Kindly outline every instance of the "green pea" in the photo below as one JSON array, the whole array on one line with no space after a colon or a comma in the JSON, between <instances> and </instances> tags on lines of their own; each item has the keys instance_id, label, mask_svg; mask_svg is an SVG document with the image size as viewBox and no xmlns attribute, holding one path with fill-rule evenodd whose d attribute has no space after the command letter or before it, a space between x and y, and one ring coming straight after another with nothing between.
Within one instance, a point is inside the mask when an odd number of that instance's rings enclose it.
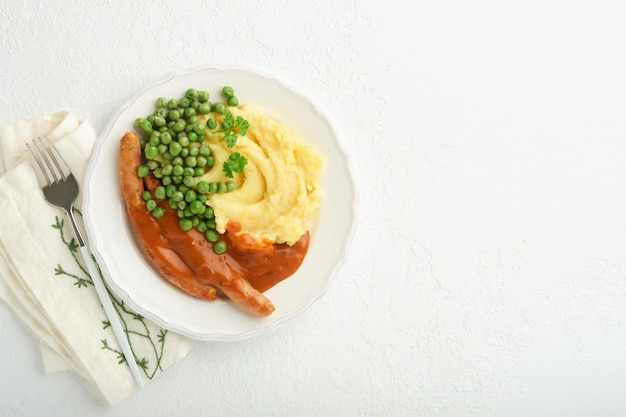
<instances>
[{"instance_id":1,"label":"green pea","mask_svg":"<svg viewBox=\"0 0 626 417\"><path fill-rule=\"evenodd\" d=\"M164 175L172 175L173 171L173 164L168 162L162 166L162 171Z\"/></svg>"},{"instance_id":2,"label":"green pea","mask_svg":"<svg viewBox=\"0 0 626 417\"><path fill-rule=\"evenodd\" d=\"M212 130L217 128L217 123L216 119L215 119L211 117L210 119L209 117L206 123L207 127Z\"/></svg>"},{"instance_id":3,"label":"green pea","mask_svg":"<svg viewBox=\"0 0 626 417\"><path fill-rule=\"evenodd\" d=\"M196 142L192 142L189 146L189 155L196 156L199 154L201 144L200 146L200 144Z\"/></svg>"},{"instance_id":4,"label":"green pea","mask_svg":"<svg viewBox=\"0 0 626 417\"><path fill-rule=\"evenodd\" d=\"M177 208L183 210L184 210L184 217L189 217L191 214L189 210L187 210L187 207L188 205L186 201L181 201L177 203Z\"/></svg>"},{"instance_id":5,"label":"green pea","mask_svg":"<svg viewBox=\"0 0 626 417\"><path fill-rule=\"evenodd\" d=\"M226 184L227 191L234 191L236 188L236 183L234 181L230 180L228 181L226 181L225 186Z\"/></svg>"},{"instance_id":6,"label":"green pea","mask_svg":"<svg viewBox=\"0 0 626 417\"><path fill-rule=\"evenodd\" d=\"M212 229L208 229L205 233L205 236L208 241L213 243L218 241L219 237L219 235L216 231Z\"/></svg>"},{"instance_id":7,"label":"green pea","mask_svg":"<svg viewBox=\"0 0 626 417\"><path fill-rule=\"evenodd\" d=\"M200 138L196 132L192 131L188 133L187 136L192 144L199 141L200 139Z\"/></svg>"},{"instance_id":8,"label":"green pea","mask_svg":"<svg viewBox=\"0 0 626 417\"><path fill-rule=\"evenodd\" d=\"M168 114L168 119L171 121L178 121L180 118L180 113L178 110L174 109L175 110L170 110L170 112Z\"/></svg>"},{"instance_id":9,"label":"green pea","mask_svg":"<svg viewBox=\"0 0 626 417\"><path fill-rule=\"evenodd\" d=\"M183 200L184 198L184 194L180 191L175 191L172 196L172 199L177 202L179 202Z\"/></svg>"},{"instance_id":10,"label":"green pea","mask_svg":"<svg viewBox=\"0 0 626 417\"><path fill-rule=\"evenodd\" d=\"M168 153L168 147L166 144L160 143L157 147L158 153L162 155L164 155L167 151Z\"/></svg>"},{"instance_id":11,"label":"green pea","mask_svg":"<svg viewBox=\"0 0 626 417\"><path fill-rule=\"evenodd\" d=\"M199 155L207 157L208 156L211 154L211 149L209 145L205 143L204 143L200 145L199 150Z\"/></svg>"},{"instance_id":12,"label":"green pea","mask_svg":"<svg viewBox=\"0 0 626 417\"><path fill-rule=\"evenodd\" d=\"M155 130L154 130L150 132L149 137L149 143L153 145L154 146L158 145L160 143L160 139L159 138L161 134L159 131Z\"/></svg>"},{"instance_id":13,"label":"green pea","mask_svg":"<svg viewBox=\"0 0 626 417\"><path fill-rule=\"evenodd\" d=\"M157 168L153 171L153 175L157 178L159 178L159 179L163 177L162 171L160 167L158 168Z\"/></svg>"},{"instance_id":14,"label":"green pea","mask_svg":"<svg viewBox=\"0 0 626 417\"><path fill-rule=\"evenodd\" d=\"M170 133L171 132L166 131L164 133L163 131L160 137L161 143L167 145L172 141L172 137Z\"/></svg>"},{"instance_id":15,"label":"green pea","mask_svg":"<svg viewBox=\"0 0 626 417\"><path fill-rule=\"evenodd\" d=\"M151 212L152 216L157 219L163 217L165 210L161 207L156 206Z\"/></svg>"},{"instance_id":16,"label":"green pea","mask_svg":"<svg viewBox=\"0 0 626 417\"><path fill-rule=\"evenodd\" d=\"M159 199L164 199L166 196L166 189L165 187L161 185L156 188L154 192L156 198Z\"/></svg>"},{"instance_id":17,"label":"green pea","mask_svg":"<svg viewBox=\"0 0 626 417\"><path fill-rule=\"evenodd\" d=\"M182 176L174 175L172 177L172 182L177 185L182 183L183 179L183 177Z\"/></svg>"},{"instance_id":18,"label":"green pea","mask_svg":"<svg viewBox=\"0 0 626 417\"><path fill-rule=\"evenodd\" d=\"M194 171L192 167L184 167L183 170L183 176L194 176Z\"/></svg>"},{"instance_id":19,"label":"green pea","mask_svg":"<svg viewBox=\"0 0 626 417\"><path fill-rule=\"evenodd\" d=\"M187 107L186 109L185 107L184 116L188 118L189 118L195 115L196 115L196 113L195 109L191 107Z\"/></svg>"},{"instance_id":20,"label":"green pea","mask_svg":"<svg viewBox=\"0 0 626 417\"><path fill-rule=\"evenodd\" d=\"M194 132L199 136L204 136L206 129L204 124L200 123L197 123L193 125Z\"/></svg>"},{"instance_id":21,"label":"green pea","mask_svg":"<svg viewBox=\"0 0 626 417\"><path fill-rule=\"evenodd\" d=\"M159 149L155 146L148 146L145 151L145 155L147 159L153 159L157 157L159 153L158 150Z\"/></svg>"},{"instance_id":22,"label":"green pea","mask_svg":"<svg viewBox=\"0 0 626 417\"><path fill-rule=\"evenodd\" d=\"M168 201L168 204L171 209L177 210L177 203L174 199L170 198Z\"/></svg>"},{"instance_id":23,"label":"green pea","mask_svg":"<svg viewBox=\"0 0 626 417\"><path fill-rule=\"evenodd\" d=\"M194 172L193 176L196 177L200 177L204 175L205 174L205 170L204 167L201 167L197 166L195 167L194 168Z\"/></svg>"},{"instance_id":24,"label":"green pea","mask_svg":"<svg viewBox=\"0 0 626 417\"><path fill-rule=\"evenodd\" d=\"M145 204L146 204L146 208L150 211L154 210L157 206L157 204L155 200L154 199L150 199L148 200L147 200Z\"/></svg>"},{"instance_id":25,"label":"green pea","mask_svg":"<svg viewBox=\"0 0 626 417\"><path fill-rule=\"evenodd\" d=\"M141 198L145 201L149 201L147 200L152 199L152 196L150 192L148 191L144 191L141 194Z\"/></svg>"},{"instance_id":26,"label":"green pea","mask_svg":"<svg viewBox=\"0 0 626 417\"><path fill-rule=\"evenodd\" d=\"M150 132L152 129L152 125L148 120L144 119L142 119L139 126L145 133L150 133Z\"/></svg>"},{"instance_id":27,"label":"green pea","mask_svg":"<svg viewBox=\"0 0 626 417\"><path fill-rule=\"evenodd\" d=\"M186 127L187 126L185 121L183 119L179 119L178 121L177 119L172 128L172 129L174 132L179 133L184 131Z\"/></svg>"},{"instance_id":28,"label":"green pea","mask_svg":"<svg viewBox=\"0 0 626 417\"><path fill-rule=\"evenodd\" d=\"M206 209L206 205L203 204L203 203L198 200L194 200L189 203L191 212L195 214L203 214Z\"/></svg>"},{"instance_id":29,"label":"green pea","mask_svg":"<svg viewBox=\"0 0 626 417\"><path fill-rule=\"evenodd\" d=\"M199 201L204 204L205 204L208 199L207 195L205 194L198 194L197 199Z\"/></svg>"},{"instance_id":30,"label":"green pea","mask_svg":"<svg viewBox=\"0 0 626 417\"><path fill-rule=\"evenodd\" d=\"M219 193L223 193L227 191L227 187L226 187L225 183L220 181L220 182L217 183L217 192Z\"/></svg>"},{"instance_id":31,"label":"green pea","mask_svg":"<svg viewBox=\"0 0 626 417\"><path fill-rule=\"evenodd\" d=\"M206 157L207 161L206 165L210 167L214 165L215 161L215 158L212 156L208 156Z\"/></svg>"},{"instance_id":32,"label":"green pea","mask_svg":"<svg viewBox=\"0 0 626 417\"><path fill-rule=\"evenodd\" d=\"M187 147L183 147L179 155L183 158L186 158L189 154L189 148Z\"/></svg>"},{"instance_id":33,"label":"green pea","mask_svg":"<svg viewBox=\"0 0 626 417\"><path fill-rule=\"evenodd\" d=\"M196 200L197 195L195 191L192 188L185 193L185 201L187 201L189 203Z\"/></svg>"},{"instance_id":34,"label":"green pea","mask_svg":"<svg viewBox=\"0 0 626 417\"><path fill-rule=\"evenodd\" d=\"M199 194L207 194L209 190L209 185L206 181L200 180L196 185L196 189Z\"/></svg>"},{"instance_id":35,"label":"green pea","mask_svg":"<svg viewBox=\"0 0 626 417\"><path fill-rule=\"evenodd\" d=\"M234 107L238 105L239 103L238 98L235 96L233 96L228 98L227 102L229 106Z\"/></svg>"},{"instance_id":36,"label":"green pea","mask_svg":"<svg viewBox=\"0 0 626 417\"><path fill-rule=\"evenodd\" d=\"M215 217L213 208L209 206L207 206L205 212L204 211L204 216L207 220L212 219Z\"/></svg>"},{"instance_id":37,"label":"green pea","mask_svg":"<svg viewBox=\"0 0 626 417\"><path fill-rule=\"evenodd\" d=\"M232 87L228 86L224 86L222 90L222 91L226 97L230 97L234 96L234 90Z\"/></svg>"},{"instance_id":38,"label":"green pea","mask_svg":"<svg viewBox=\"0 0 626 417\"><path fill-rule=\"evenodd\" d=\"M190 219L184 218L179 220L179 226L181 230L186 231L190 231L193 226L192 222Z\"/></svg>"},{"instance_id":39,"label":"green pea","mask_svg":"<svg viewBox=\"0 0 626 417\"><path fill-rule=\"evenodd\" d=\"M164 186L170 185L172 182L172 180L171 176L168 175L167 177L165 174L161 180L161 181Z\"/></svg>"},{"instance_id":40,"label":"green pea","mask_svg":"<svg viewBox=\"0 0 626 417\"><path fill-rule=\"evenodd\" d=\"M204 103L208 101L210 97L210 95L208 92L204 91L198 91L197 98L197 99L200 103Z\"/></svg>"},{"instance_id":41,"label":"green pea","mask_svg":"<svg viewBox=\"0 0 626 417\"><path fill-rule=\"evenodd\" d=\"M210 112L211 108L211 107L210 103L206 102L204 102L200 104L198 108L198 112L202 114L207 114Z\"/></svg>"},{"instance_id":42,"label":"green pea","mask_svg":"<svg viewBox=\"0 0 626 417\"><path fill-rule=\"evenodd\" d=\"M213 250L218 254L222 254L226 252L227 248L227 246L225 242L223 241L218 241L213 244Z\"/></svg>"},{"instance_id":43,"label":"green pea","mask_svg":"<svg viewBox=\"0 0 626 417\"><path fill-rule=\"evenodd\" d=\"M209 183L209 189L208 193L211 194L217 192L217 183L213 182Z\"/></svg>"},{"instance_id":44,"label":"green pea","mask_svg":"<svg viewBox=\"0 0 626 417\"><path fill-rule=\"evenodd\" d=\"M165 118L159 115L160 116L155 116L154 122L155 126L160 127L166 126L167 122Z\"/></svg>"},{"instance_id":45,"label":"green pea","mask_svg":"<svg viewBox=\"0 0 626 417\"><path fill-rule=\"evenodd\" d=\"M168 107L171 109L176 109L179 107L179 103L178 100L171 98L168 102Z\"/></svg>"},{"instance_id":46,"label":"green pea","mask_svg":"<svg viewBox=\"0 0 626 417\"><path fill-rule=\"evenodd\" d=\"M168 149L171 155L175 156L174 157L178 155L182 149L181 143L177 142L174 141L169 144L169 149Z\"/></svg>"},{"instance_id":47,"label":"green pea","mask_svg":"<svg viewBox=\"0 0 626 417\"><path fill-rule=\"evenodd\" d=\"M198 97L198 92L196 89L190 88L185 93L185 97L189 99L194 99Z\"/></svg>"},{"instance_id":48,"label":"green pea","mask_svg":"<svg viewBox=\"0 0 626 417\"><path fill-rule=\"evenodd\" d=\"M158 108L163 108L167 106L167 99L163 97L159 97L156 101L156 104Z\"/></svg>"},{"instance_id":49,"label":"green pea","mask_svg":"<svg viewBox=\"0 0 626 417\"><path fill-rule=\"evenodd\" d=\"M142 178L146 177L149 174L150 170L148 166L144 165L139 165L137 169L137 175Z\"/></svg>"},{"instance_id":50,"label":"green pea","mask_svg":"<svg viewBox=\"0 0 626 417\"><path fill-rule=\"evenodd\" d=\"M183 109L184 109L190 106L191 102L191 100L190 99L186 97L182 97L179 101L179 107Z\"/></svg>"},{"instance_id":51,"label":"green pea","mask_svg":"<svg viewBox=\"0 0 626 417\"><path fill-rule=\"evenodd\" d=\"M172 174L175 176L182 176L184 171L184 168L180 165L176 165L173 167Z\"/></svg>"},{"instance_id":52,"label":"green pea","mask_svg":"<svg viewBox=\"0 0 626 417\"><path fill-rule=\"evenodd\" d=\"M185 165L189 167L195 167L197 163L197 158L194 156L190 155L185 158Z\"/></svg>"},{"instance_id":53,"label":"green pea","mask_svg":"<svg viewBox=\"0 0 626 417\"><path fill-rule=\"evenodd\" d=\"M178 141L182 147L188 147L190 143L190 141L188 137L186 136L182 136L178 138Z\"/></svg>"},{"instance_id":54,"label":"green pea","mask_svg":"<svg viewBox=\"0 0 626 417\"><path fill-rule=\"evenodd\" d=\"M177 191L177 189L176 185L172 184L166 186L166 196L172 198L173 194Z\"/></svg>"},{"instance_id":55,"label":"green pea","mask_svg":"<svg viewBox=\"0 0 626 417\"><path fill-rule=\"evenodd\" d=\"M184 176L183 179L183 184L184 184L189 187L193 186L195 182L194 177L190 175L191 176Z\"/></svg>"},{"instance_id":56,"label":"green pea","mask_svg":"<svg viewBox=\"0 0 626 417\"><path fill-rule=\"evenodd\" d=\"M157 109L154 114L156 120L157 117L160 117L164 119L167 117L168 111L165 107L163 107ZM167 122L165 119L165 123L164 127L167 123Z\"/></svg>"},{"instance_id":57,"label":"green pea","mask_svg":"<svg viewBox=\"0 0 626 417\"><path fill-rule=\"evenodd\" d=\"M214 111L218 113L223 114L226 112L226 106L222 103L216 103L214 106Z\"/></svg>"},{"instance_id":58,"label":"green pea","mask_svg":"<svg viewBox=\"0 0 626 417\"><path fill-rule=\"evenodd\" d=\"M182 192L183 194L187 193L190 189L191 188L183 184L180 184L178 187L178 191Z\"/></svg>"},{"instance_id":59,"label":"green pea","mask_svg":"<svg viewBox=\"0 0 626 417\"><path fill-rule=\"evenodd\" d=\"M200 220L196 226L197 230L202 233L206 232L207 228L206 223Z\"/></svg>"},{"instance_id":60,"label":"green pea","mask_svg":"<svg viewBox=\"0 0 626 417\"><path fill-rule=\"evenodd\" d=\"M199 155L201 156L197 156L196 161L196 167L205 167L207 164L207 158L203 156Z\"/></svg>"},{"instance_id":61,"label":"green pea","mask_svg":"<svg viewBox=\"0 0 626 417\"><path fill-rule=\"evenodd\" d=\"M181 219L186 218L185 213L184 215L184 211L183 209L179 209L175 208L177 211L177 216Z\"/></svg>"}]
</instances>

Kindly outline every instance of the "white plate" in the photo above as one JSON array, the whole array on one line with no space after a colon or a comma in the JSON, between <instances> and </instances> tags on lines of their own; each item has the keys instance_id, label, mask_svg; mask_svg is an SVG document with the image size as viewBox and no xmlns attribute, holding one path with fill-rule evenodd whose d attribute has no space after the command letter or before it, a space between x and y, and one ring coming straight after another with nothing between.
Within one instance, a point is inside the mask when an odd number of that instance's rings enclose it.
<instances>
[{"instance_id":1,"label":"white plate","mask_svg":"<svg viewBox=\"0 0 626 417\"><path fill-rule=\"evenodd\" d=\"M110 288L137 312L166 328L195 339L206 340L236 340L259 334L274 328L306 310L327 288L346 255L356 224L356 193L349 158L343 147L333 124L320 108L298 91L271 77L241 68L223 67L204 67L169 75L142 90L126 103L113 118L97 140L85 179L83 205L83 214L91 248ZM202 301L189 296L171 285L156 273L135 241L120 194L117 165L119 140L127 130L133 130L134 120L152 113L157 97L179 98L191 87L208 91L216 98L223 85L233 86L241 103L249 103L261 106L270 114L287 124L307 142L315 146L325 160L321 183L324 191L321 208L311 223L311 238L309 250L301 267L294 275L268 290L266 294L276 306L276 310L270 317L258 318L243 312L226 300Z\"/></svg>"}]
</instances>

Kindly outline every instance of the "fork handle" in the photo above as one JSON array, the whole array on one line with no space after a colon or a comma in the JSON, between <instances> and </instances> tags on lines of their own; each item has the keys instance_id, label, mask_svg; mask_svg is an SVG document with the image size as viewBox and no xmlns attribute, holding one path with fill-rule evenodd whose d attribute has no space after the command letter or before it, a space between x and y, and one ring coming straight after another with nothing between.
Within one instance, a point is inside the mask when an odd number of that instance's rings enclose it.
<instances>
[{"instance_id":1,"label":"fork handle","mask_svg":"<svg viewBox=\"0 0 626 417\"><path fill-rule=\"evenodd\" d=\"M66 210L78 241L80 250L95 287L98 296L101 302L112 329L132 374L137 384L140 388L144 388L144 383L134 357L127 337L122 327L121 322L113 305L98 268L93 260L92 254L86 246L74 215L73 204Z\"/></svg>"},{"instance_id":2,"label":"fork handle","mask_svg":"<svg viewBox=\"0 0 626 417\"><path fill-rule=\"evenodd\" d=\"M100 272L97 267L88 248L84 244L80 245L81 253L86 263L99 298L102 304L109 322L118 342L133 376L140 389L144 387L144 383L133 355L127 338L123 330L119 317L116 312L100 274Z\"/></svg>"}]
</instances>

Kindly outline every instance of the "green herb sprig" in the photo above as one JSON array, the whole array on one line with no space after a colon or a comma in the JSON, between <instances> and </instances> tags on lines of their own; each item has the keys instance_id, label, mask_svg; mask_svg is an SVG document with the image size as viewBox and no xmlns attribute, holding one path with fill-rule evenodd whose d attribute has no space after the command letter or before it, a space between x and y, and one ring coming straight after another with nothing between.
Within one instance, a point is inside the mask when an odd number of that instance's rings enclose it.
<instances>
[{"instance_id":1,"label":"green herb sprig","mask_svg":"<svg viewBox=\"0 0 626 417\"><path fill-rule=\"evenodd\" d=\"M236 145L238 137L246 135L249 124L246 119L239 115L235 119L234 117L229 109L226 108L224 111L224 118L220 126L219 132L224 134L224 138L228 147L232 148Z\"/></svg>"},{"instance_id":2,"label":"green herb sprig","mask_svg":"<svg viewBox=\"0 0 626 417\"><path fill-rule=\"evenodd\" d=\"M225 176L229 178L233 178L233 172L241 173L247 163L247 159L244 156L237 152L233 152L229 157L223 164L223 169Z\"/></svg>"}]
</instances>

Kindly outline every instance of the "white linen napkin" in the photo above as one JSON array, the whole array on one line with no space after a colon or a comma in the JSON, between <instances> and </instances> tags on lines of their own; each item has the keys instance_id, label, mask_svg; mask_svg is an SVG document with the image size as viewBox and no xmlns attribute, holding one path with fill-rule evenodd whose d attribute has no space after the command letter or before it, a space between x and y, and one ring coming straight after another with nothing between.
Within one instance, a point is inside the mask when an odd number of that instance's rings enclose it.
<instances>
[{"instance_id":1,"label":"white linen napkin","mask_svg":"<svg viewBox=\"0 0 626 417\"><path fill-rule=\"evenodd\" d=\"M37 137L48 136L70 167L81 186L96 135L89 122L80 120L70 113L63 112L36 117L0 128L0 240L0 296L40 338L45 372L73 369L90 382L95 385L109 404L113 405L129 397L137 388L112 331L77 246L69 221L63 211L47 203L40 188L34 164L25 144ZM191 340L172 332L167 331L134 312L111 292L113 303L121 318L145 382L152 379L168 367L186 356L192 346ZM80 219L80 195L76 205Z\"/></svg>"}]
</instances>

